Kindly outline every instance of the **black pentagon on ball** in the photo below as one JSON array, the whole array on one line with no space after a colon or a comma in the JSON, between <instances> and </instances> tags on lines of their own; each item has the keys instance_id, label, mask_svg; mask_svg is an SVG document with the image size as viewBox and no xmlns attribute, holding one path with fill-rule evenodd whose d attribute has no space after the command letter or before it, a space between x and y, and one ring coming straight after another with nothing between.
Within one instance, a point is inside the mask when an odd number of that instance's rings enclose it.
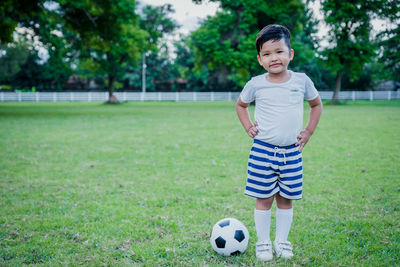
<instances>
[{"instance_id":1,"label":"black pentagon on ball","mask_svg":"<svg viewBox=\"0 0 400 267\"><path fill-rule=\"evenodd\" d=\"M234 238L239 242L243 241L245 238L245 236L242 230L236 230L235 233Z\"/></svg>"},{"instance_id":2,"label":"black pentagon on ball","mask_svg":"<svg viewBox=\"0 0 400 267\"><path fill-rule=\"evenodd\" d=\"M216 239L215 240L216 246L219 248L225 248L226 240L224 240L221 236Z\"/></svg>"},{"instance_id":3,"label":"black pentagon on ball","mask_svg":"<svg viewBox=\"0 0 400 267\"><path fill-rule=\"evenodd\" d=\"M221 228L225 227L230 225L230 221L228 220L227 220L220 222L219 225Z\"/></svg>"}]
</instances>

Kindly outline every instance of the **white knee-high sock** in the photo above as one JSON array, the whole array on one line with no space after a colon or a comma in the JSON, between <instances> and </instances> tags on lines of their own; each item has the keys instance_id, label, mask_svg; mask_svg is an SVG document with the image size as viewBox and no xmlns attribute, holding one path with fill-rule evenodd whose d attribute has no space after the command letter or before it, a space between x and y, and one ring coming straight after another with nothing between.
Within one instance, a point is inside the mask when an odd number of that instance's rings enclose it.
<instances>
[{"instance_id":1,"label":"white knee-high sock","mask_svg":"<svg viewBox=\"0 0 400 267\"><path fill-rule=\"evenodd\" d=\"M271 214L271 209L269 210L259 210L255 209L254 212L254 217L256 229L257 234L258 242L263 241L270 241L270 234Z\"/></svg>"},{"instance_id":2,"label":"white knee-high sock","mask_svg":"<svg viewBox=\"0 0 400 267\"><path fill-rule=\"evenodd\" d=\"M276 215L276 238L274 239L281 241L287 241L288 236L291 226L293 218L293 208L289 209L281 209L277 208Z\"/></svg>"}]
</instances>

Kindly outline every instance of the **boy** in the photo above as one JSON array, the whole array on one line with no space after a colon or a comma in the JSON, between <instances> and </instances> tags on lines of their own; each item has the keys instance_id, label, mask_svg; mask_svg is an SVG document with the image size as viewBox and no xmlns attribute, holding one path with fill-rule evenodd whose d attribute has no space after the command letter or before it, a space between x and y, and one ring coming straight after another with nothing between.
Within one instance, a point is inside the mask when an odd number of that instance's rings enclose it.
<instances>
[{"instance_id":1,"label":"boy","mask_svg":"<svg viewBox=\"0 0 400 267\"><path fill-rule=\"evenodd\" d=\"M305 74L293 72L287 69L289 63L293 58L294 52L290 45L290 33L286 27L278 25L268 25L261 30L256 39L257 57L259 64L267 70L266 74L254 77L246 84L239 97L236 106L236 111L241 122L248 135L255 140L251 149L248 164L248 175L245 194L256 198L254 217L258 241L256 245L256 257L263 261L273 260L273 251L277 256L288 259L293 256L291 243L287 239L291 225L293 216L292 200L302 199L302 156L301 152L316 128L322 111L322 105L319 95L312 82ZM276 218L276 235L273 247L270 239L271 206L275 197L277 205ZM305 130L301 131L303 120L303 102L305 98L308 102L311 108L309 121ZM251 122L247 107L254 99L256 103L255 110L255 124Z\"/></svg>"}]
</instances>

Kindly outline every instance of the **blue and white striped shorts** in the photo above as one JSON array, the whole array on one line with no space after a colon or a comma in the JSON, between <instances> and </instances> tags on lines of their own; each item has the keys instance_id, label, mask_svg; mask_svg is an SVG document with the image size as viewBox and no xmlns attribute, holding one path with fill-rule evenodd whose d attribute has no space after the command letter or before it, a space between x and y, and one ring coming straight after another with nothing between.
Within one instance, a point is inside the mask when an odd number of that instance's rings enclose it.
<instances>
[{"instance_id":1,"label":"blue and white striped shorts","mask_svg":"<svg viewBox=\"0 0 400 267\"><path fill-rule=\"evenodd\" d=\"M284 198L292 200L297 200L302 198L302 176L303 172L302 167L302 154L299 150L299 146L294 145L286 146L275 146L259 140L254 139L254 143L251 149L248 162L248 175L245 193L246 195L257 198L268 198L278 193Z\"/></svg>"}]
</instances>

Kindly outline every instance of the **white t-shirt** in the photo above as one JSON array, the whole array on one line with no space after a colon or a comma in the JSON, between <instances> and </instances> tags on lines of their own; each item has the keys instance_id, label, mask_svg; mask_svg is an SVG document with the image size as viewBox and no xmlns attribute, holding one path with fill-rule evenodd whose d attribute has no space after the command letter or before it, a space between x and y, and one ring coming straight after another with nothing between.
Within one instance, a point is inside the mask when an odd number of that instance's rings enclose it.
<instances>
[{"instance_id":1,"label":"white t-shirt","mask_svg":"<svg viewBox=\"0 0 400 267\"><path fill-rule=\"evenodd\" d=\"M258 124L257 128L259 131L255 138L268 143L279 146L285 146L297 143L297 137L301 131L303 122L303 112L304 100L313 100L319 95L312 81L306 74L294 72L289 70L290 78L287 82L281 83L272 83L267 80L267 75L265 74L254 77L246 84L240 95L242 102L246 103L250 103L255 100L255 120Z\"/></svg>"}]
</instances>

